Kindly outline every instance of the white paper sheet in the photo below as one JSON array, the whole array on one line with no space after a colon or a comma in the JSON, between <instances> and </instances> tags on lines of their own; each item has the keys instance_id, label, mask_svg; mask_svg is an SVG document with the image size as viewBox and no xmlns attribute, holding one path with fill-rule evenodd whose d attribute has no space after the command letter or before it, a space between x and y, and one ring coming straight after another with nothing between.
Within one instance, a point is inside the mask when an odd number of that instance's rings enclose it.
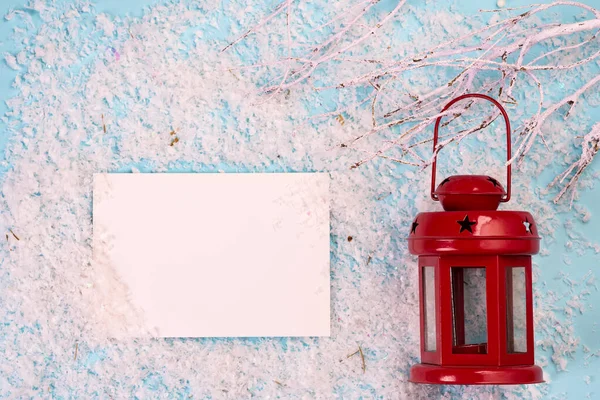
<instances>
[{"instance_id":1,"label":"white paper sheet","mask_svg":"<svg viewBox=\"0 0 600 400\"><path fill-rule=\"evenodd\" d=\"M157 337L245 337L268 336L328 336L330 332L329 223L329 178L326 174L292 173L286 174L98 174L94 176L94 195L93 214L95 259L100 253L126 288L132 305L140 311L146 328L151 329ZM119 310L108 310L107 315L118 315ZM136 328L127 330L133 336L137 335ZM122 319L106 323L123 324ZM121 304L107 305L119 309Z\"/></svg>"}]
</instances>

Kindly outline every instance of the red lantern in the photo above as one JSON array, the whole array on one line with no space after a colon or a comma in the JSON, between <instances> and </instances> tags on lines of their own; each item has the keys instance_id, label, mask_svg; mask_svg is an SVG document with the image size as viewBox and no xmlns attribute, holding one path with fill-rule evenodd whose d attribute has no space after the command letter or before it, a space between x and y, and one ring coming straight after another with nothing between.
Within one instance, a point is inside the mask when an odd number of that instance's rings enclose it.
<instances>
[{"instance_id":1,"label":"red lantern","mask_svg":"<svg viewBox=\"0 0 600 400\"><path fill-rule=\"evenodd\" d=\"M410 372L410 381L417 383L442 384L526 384L543 382L543 371L534 364L534 340L531 256L538 253L540 240L532 214L522 211L497 211L500 202L507 202L511 195L511 166L507 166L507 190L493 177L478 175L457 175L444 179L436 189L436 154L432 167L431 198L443 205L444 211L419 213L412 224L408 240L409 251L419 257L421 364L414 365ZM507 160L511 158L510 124L506 110L495 100L482 94L467 94L456 98L447 104L443 111L464 98L479 98L489 100L500 109L505 121L507 134ZM441 116L436 121L434 132L434 154L436 150Z\"/></svg>"}]
</instances>

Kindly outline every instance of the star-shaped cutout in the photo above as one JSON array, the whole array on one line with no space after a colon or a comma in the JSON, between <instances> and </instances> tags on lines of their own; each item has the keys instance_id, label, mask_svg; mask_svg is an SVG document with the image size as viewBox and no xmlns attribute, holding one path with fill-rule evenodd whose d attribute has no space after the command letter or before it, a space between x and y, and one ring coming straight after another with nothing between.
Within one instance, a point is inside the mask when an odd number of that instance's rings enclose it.
<instances>
[{"instance_id":1,"label":"star-shaped cutout","mask_svg":"<svg viewBox=\"0 0 600 400\"><path fill-rule=\"evenodd\" d=\"M500 186L499 185L499 184L497 180L491 177L487 177L489 178L487 180L491 182L492 184L493 182L494 187Z\"/></svg>"},{"instance_id":2,"label":"star-shaped cutout","mask_svg":"<svg viewBox=\"0 0 600 400\"><path fill-rule=\"evenodd\" d=\"M459 233L461 233L466 230L470 232L471 233L473 233L472 228L472 226L476 224L478 222L474 221L470 221L468 215L465 215L464 219L463 220L459 220L456 222L460 225L460 229Z\"/></svg>"},{"instance_id":3,"label":"star-shaped cutout","mask_svg":"<svg viewBox=\"0 0 600 400\"><path fill-rule=\"evenodd\" d=\"M411 229L411 234L416 234L416 229L419 224L418 223L416 219L412 224Z\"/></svg>"},{"instance_id":4,"label":"star-shaped cutout","mask_svg":"<svg viewBox=\"0 0 600 400\"><path fill-rule=\"evenodd\" d=\"M532 228L533 224L528 221L528 218L526 218L526 219L523 223L524 227L525 225L526 232L530 233L534 233L532 231Z\"/></svg>"},{"instance_id":5,"label":"star-shaped cutout","mask_svg":"<svg viewBox=\"0 0 600 400\"><path fill-rule=\"evenodd\" d=\"M447 178L443 180L440 184L440 186L442 186L450 181L450 178Z\"/></svg>"}]
</instances>

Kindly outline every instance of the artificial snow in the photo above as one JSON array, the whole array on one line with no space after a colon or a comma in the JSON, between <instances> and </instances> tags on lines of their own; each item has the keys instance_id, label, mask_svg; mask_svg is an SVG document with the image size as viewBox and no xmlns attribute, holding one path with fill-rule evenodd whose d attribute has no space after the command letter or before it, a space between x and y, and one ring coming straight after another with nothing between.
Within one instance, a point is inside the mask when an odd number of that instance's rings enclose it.
<instances>
[{"instance_id":1,"label":"artificial snow","mask_svg":"<svg viewBox=\"0 0 600 400\"><path fill-rule=\"evenodd\" d=\"M360 62L326 66L305 82L286 91L264 94L258 89L270 81L276 53L287 42L285 11L265 29L254 32L230 52L220 50L271 11L239 0L216 6L212 1L176 2L147 8L140 18L123 18L97 12L86 1L65 5L36 0L25 11L10 11L4 19L22 22L12 38L21 50L4 56L8 67L19 71L14 86L18 93L7 102L7 129L10 137L1 185L0 230L7 233L5 244L0 250L0 356L0 397L157 398L290 399L369 398L541 398L549 391L546 385L523 387L447 387L409 384L407 371L419 358L417 260L408 254L405 238L415 213L440 208L429 199L429 171L405 167L388 160L374 160L354 169L349 167L392 136L370 137L359 152L339 145L371 129L371 107L361 107L356 93L314 90L320 79L336 84L365 70ZM127 310L127 293L117 277L104 274L92 259L92 176L104 172L267 172L324 171L331 175L331 299L332 303L331 338L251 339L159 339L110 340L101 316L106 309L117 310L115 318L135 318L135 310ZM531 181L554 162L570 163L577 159L566 139L580 128L575 121L558 118L545 124L545 140L557 149L557 157L548 157L542 145L535 147L521 167L513 171L513 198L509 207L531 211L544 238L542 254L550 256L556 228L565 230L570 244L566 250L581 254L599 247L585 238L572 221L561 226L557 214L570 211L568 204L554 205ZM593 275L578 279L561 274L562 294L548 290L535 267L535 316L537 361L549 371L566 370L582 346L573 326L573 317L586 311L586 299L596 288ZM479 18L466 19L453 12L411 6L392 23L356 48L378 57L409 54L483 25ZM465 144L444 150L440 175L457 172L488 173L499 179L504 178L502 125L495 124L473 136L487 145L475 150ZM348 4L293 4L294 16L302 22L292 27L290 36L301 42ZM417 95L444 77L444 73L416 71L407 86ZM537 100L521 96L519 106L508 109L515 122L523 117L524 109L537 106ZM410 17L424 23L419 32L406 41L397 31L410 26ZM463 117L465 121L490 112L490 108L476 107ZM29 25L29 12L39 17L37 32ZM591 214L580 210L577 218L588 222ZM262 70L247 64L267 64ZM360 346L365 365L356 353ZM533 259L542 266L544 256Z\"/></svg>"},{"instance_id":2,"label":"artificial snow","mask_svg":"<svg viewBox=\"0 0 600 400\"><path fill-rule=\"evenodd\" d=\"M19 65L18 67L17 59L16 57L10 54L5 54L5 61L8 66L14 70L20 70Z\"/></svg>"}]
</instances>

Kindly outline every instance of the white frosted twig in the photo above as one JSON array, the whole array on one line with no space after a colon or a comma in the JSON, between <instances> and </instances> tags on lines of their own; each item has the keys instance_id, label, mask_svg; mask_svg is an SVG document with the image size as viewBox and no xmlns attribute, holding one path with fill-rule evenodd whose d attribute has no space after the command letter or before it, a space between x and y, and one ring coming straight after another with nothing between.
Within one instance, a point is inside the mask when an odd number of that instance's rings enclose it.
<instances>
[{"instance_id":1,"label":"white frosted twig","mask_svg":"<svg viewBox=\"0 0 600 400\"><path fill-rule=\"evenodd\" d=\"M598 74L570 95L565 97L548 108L536 118L532 118L525 124L525 128L522 134L526 136L525 137L511 158L507 163L511 163L518 158L521 163L525 155L531 148L535 142L537 135L541 133L541 129L546 120L555 112L562 107L567 104L571 106L571 108L575 105L581 95L589 89L600 82L600 74Z\"/></svg>"},{"instance_id":2,"label":"white frosted twig","mask_svg":"<svg viewBox=\"0 0 600 400\"><path fill-rule=\"evenodd\" d=\"M286 10L286 32L287 54L285 71L280 81L279 85L277 85L275 90L271 94L270 96L266 98L263 102L268 101L270 97L272 97L282 90L281 86L287 79L290 74L291 70L291 65L292 59L291 55L292 51L291 28L291 24L290 20L291 16L291 4L293 0L285 0Z\"/></svg>"},{"instance_id":3,"label":"white frosted twig","mask_svg":"<svg viewBox=\"0 0 600 400\"><path fill-rule=\"evenodd\" d=\"M600 141L600 123L596 123L590 132L583 137L582 148L582 152L579 159L573 163L562 173L553 180L549 187L554 187L557 183L561 183L570 176L573 171L575 171L575 173L563 187L554 199L554 203L558 203L567 191L571 190L571 196L570 203L572 205L576 192L576 185L581 175L585 169L592 161L600 149L599 145Z\"/></svg>"},{"instance_id":4,"label":"white frosted twig","mask_svg":"<svg viewBox=\"0 0 600 400\"><path fill-rule=\"evenodd\" d=\"M596 62L600 57L600 50L595 49L600 30L600 10L588 5L573 1L559 1L528 6L519 14L500 19L487 25L404 57L400 60L378 56L352 54L352 50L364 43L385 25L401 17L405 0L399 0L392 11L379 17L378 22L366 24L367 16L377 0L359 0L320 25L317 29L322 31L325 26L333 29L321 42L306 49L306 54L292 58L289 51L284 64L279 60L271 65L298 63L293 71L282 69L279 81L263 85L260 89L261 93L272 94L294 87L309 79L320 67L324 68L329 64L333 72L328 82L315 90L344 90L369 89L368 94L349 105L341 104L337 110L320 116L325 117L370 106L371 128L342 144L342 147L359 147L363 139L391 128L402 128L393 141L382 140L380 149L363 151L369 154L351 166L355 168L375 158L383 158L400 163L426 165L432 161L429 155L421 156L419 146L431 142L422 136L440 115L449 115L446 125L470 108L474 101L464 102L443 113L439 112L449 99L471 92L486 93L496 97L501 103L517 105L513 92L523 82L536 88L538 106L534 114L528 117L519 129L516 149L509 162L517 161L519 166L538 138L551 151L541 129L546 121L563 106L568 105L567 117L573 112L580 96L600 82L599 74L585 78L582 86L550 106L546 105L547 90L543 71L580 71L582 67ZM413 93L405 87L404 79L418 70L427 70L433 68L448 68L456 74L421 93ZM565 23L554 21L543 24L532 22L534 16L559 6L571 6L592 14L587 20ZM437 146L436 151L488 126L501 114L495 112L477 126L459 131L444 137ZM335 73L346 65L360 65L360 74L339 79ZM586 54L572 61L565 62L556 57L576 50ZM578 42L562 45L558 40L579 34L582 38ZM532 49L541 44L552 46L548 50L532 56ZM397 146L403 156L394 157L390 151ZM490 72L499 74L489 80ZM589 47L593 52L584 52Z\"/></svg>"},{"instance_id":5,"label":"white frosted twig","mask_svg":"<svg viewBox=\"0 0 600 400\"><path fill-rule=\"evenodd\" d=\"M540 60L548 57L559 52L561 52L575 49L585 45L589 43L598 37L600 30L597 30L589 39L573 45L562 47L560 47L549 52L543 54L537 57L531 61L528 65L535 65L536 62Z\"/></svg>"},{"instance_id":6,"label":"white frosted twig","mask_svg":"<svg viewBox=\"0 0 600 400\"><path fill-rule=\"evenodd\" d=\"M344 18L347 14L352 14L356 8L364 7L366 5L374 2L371 0L366 0L362 2L354 5L348 10L341 12L335 17L331 19L327 22L315 28L314 31L318 31L321 30L326 27L331 25L339 20Z\"/></svg>"},{"instance_id":7,"label":"white frosted twig","mask_svg":"<svg viewBox=\"0 0 600 400\"><path fill-rule=\"evenodd\" d=\"M275 9L273 13L266 17L262 20L256 25L249 29L242 35L222 49L221 52L225 52L230 48L234 46L254 32L258 30L264 26L283 11L286 9L289 2L288 0L285 0L279 4Z\"/></svg>"},{"instance_id":8,"label":"white frosted twig","mask_svg":"<svg viewBox=\"0 0 600 400\"><path fill-rule=\"evenodd\" d=\"M315 59L311 63L306 63L304 67L296 74L298 76L292 81L280 86L283 90L302 82L311 76L320 65L346 52L370 38L385 24L395 16L407 0L399 0L395 8L378 23L365 34L347 44L340 49L333 49L326 51L324 55ZM323 43L314 49L312 53L319 53L324 48L336 41L341 37L339 33L334 35ZM352 25L356 23L356 19L353 22L340 31L346 33ZM268 93L277 88L274 87L267 87L263 90ZM369 9L372 5L371 3L368 7Z\"/></svg>"}]
</instances>

